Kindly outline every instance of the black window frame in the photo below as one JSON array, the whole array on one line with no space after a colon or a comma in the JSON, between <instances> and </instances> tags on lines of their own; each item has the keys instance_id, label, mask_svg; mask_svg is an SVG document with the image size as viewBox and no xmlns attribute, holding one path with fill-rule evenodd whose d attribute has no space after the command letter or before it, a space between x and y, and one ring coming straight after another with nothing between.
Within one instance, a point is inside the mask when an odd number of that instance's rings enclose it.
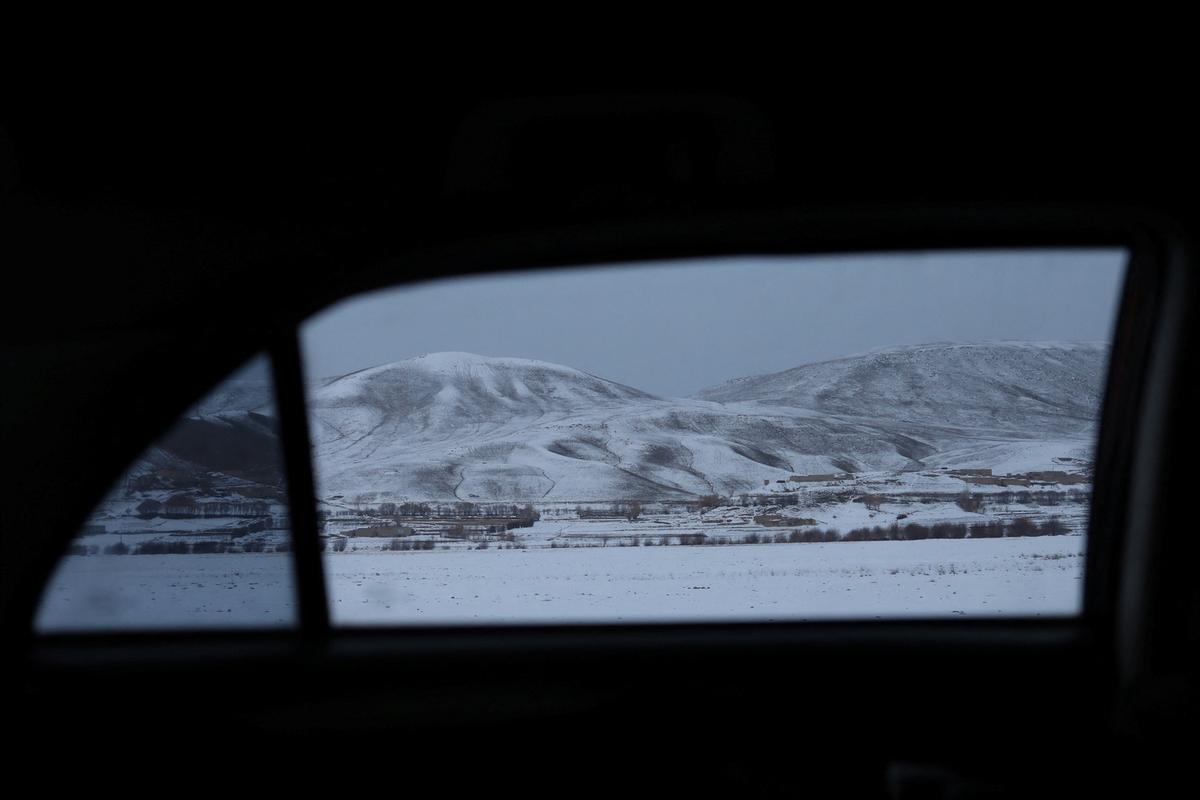
<instances>
[{"instance_id":1,"label":"black window frame","mask_svg":"<svg viewBox=\"0 0 1200 800\"><path fill-rule=\"evenodd\" d=\"M299 615L297 626L271 630L122 631L98 636L86 633L40 633L34 638L41 652L60 646L152 648L162 641L183 654L191 644L239 642L238 649L315 648L327 652L361 652L361 647L436 652L444 648L605 647L687 646L690 642L753 647L839 639L843 641L937 641L964 636L1000 643L1086 641L1091 646L1129 650L1140 613L1131 594L1145 590L1146 565L1121 562L1129 543L1131 504L1152 505L1154 488L1147 478L1132 480L1156 456L1147 438L1165 412L1186 311L1166 300L1181 295L1189 280L1185 241L1167 220L1135 208L1029 207L979 207L768 211L706 217L701 215L487 236L393 254L385 242L360 242L336 259L307 265L330 279L279 318L267 346L270 352L287 480ZM789 255L794 256L958 250L1099 248L1123 248L1129 256L1113 339L1098 438L1085 563L1083 608L1079 616L1046 618L948 619L743 622L590 623L578 624L331 627L317 525L299 326L321 309L364 292L445 277L714 256ZM62 537L63 551L74 531Z\"/></svg>"}]
</instances>

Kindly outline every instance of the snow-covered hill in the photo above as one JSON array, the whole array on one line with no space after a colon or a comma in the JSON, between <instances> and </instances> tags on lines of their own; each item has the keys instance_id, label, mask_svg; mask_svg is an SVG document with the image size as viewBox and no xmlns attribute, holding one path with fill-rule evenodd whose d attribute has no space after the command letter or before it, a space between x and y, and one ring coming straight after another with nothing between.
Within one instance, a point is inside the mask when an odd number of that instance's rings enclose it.
<instances>
[{"instance_id":1,"label":"snow-covered hill","mask_svg":"<svg viewBox=\"0 0 1200 800\"><path fill-rule=\"evenodd\" d=\"M838 416L894 420L898 422L1012 432L1024 436L1032 434L1071 435L1089 432L1100 404L1109 346L1102 343L993 342L976 344L934 344L878 350L862 355L806 365L776 373L736 379L697 393L697 398L725 403L744 402L795 407Z\"/></svg>"},{"instance_id":2,"label":"snow-covered hill","mask_svg":"<svg viewBox=\"0 0 1200 800\"><path fill-rule=\"evenodd\" d=\"M567 367L532 360L483 357L464 353L438 353L354 373L315 389L310 404L321 494L351 496L377 493L381 499L571 500L680 497L747 490L797 469L833 469L829 455L849 451L865 454L873 465L902 467L910 461L894 444L875 432L794 413L748 415L704 401L661 398Z\"/></svg>"},{"instance_id":3,"label":"snow-covered hill","mask_svg":"<svg viewBox=\"0 0 1200 800\"><path fill-rule=\"evenodd\" d=\"M324 383L310 398L319 493L326 498L404 500L586 501L673 498L750 491L793 474L912 469L935 465L976 466L1018 462L1025 468L1053 468L1056 456L1088 457L1107 351L1104 345L1000 343L983 345L935 345L896 349L729 382L689 399L662 398L564 366L524 359L490 358L464 353L439 353L364 370Z\"/></svg>"},{"instance_id":4,"label":"snow-covered hill","mask_svg":"<svg viewBox=\"0 0 1200 800\"><path fill-rule=\"evenodd\" d=\"M689 498L760 491L794 475L973 467L1009 472L1083 467L1090 458L1108 348L1102 344L991 343L932 345L891 349L727 382L686 399L660 397L565 366L524 359L484 357L465 353L438 353L376 367L313 384L309 400L319 495L329 501L469 500L519 502L587 502ZM283 490L268 386L250 382L221 390L200 404L129 473L123 504L185 491L201 499L276 496Z\"/></svg>"},{"instance_id":5,"label":"snow-covered hill","mask_svg":"<svg viewBox=\"0 0 1200 800\"><path fill-rule=\"evenodd\" d=\"M202 419L251 411L270 416L274 416L274 403L273 386L268 378L227 380L217 387L184 414L185 418Z\"/></svg>"}]
</instances>

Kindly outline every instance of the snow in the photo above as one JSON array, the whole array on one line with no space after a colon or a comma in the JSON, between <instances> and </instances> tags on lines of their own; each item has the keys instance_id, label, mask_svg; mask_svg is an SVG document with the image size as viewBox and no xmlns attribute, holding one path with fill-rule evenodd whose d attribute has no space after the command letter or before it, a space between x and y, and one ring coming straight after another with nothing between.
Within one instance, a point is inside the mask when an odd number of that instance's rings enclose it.
<instances>
[{"instance_id":1,"label":"snow","mask_svg":"<svg viewBox=\"0 0 1200 800\"><path fill-rule=\"evenodd\" d=\"M291 558L286 554L261 554L227 555L122 555L69 556L64 558L44 593L34 625L38 631L191 629L198 628L255 628L294 625L296 620Z\"/></svg>"},{"instance_id":2,"label":"snow","mask_svg":"<svg viewBox=\"0 0 1200 800\"><path fill-rule=\"evenodd\" d=\"M1078 615L1082 596L1082 536L1032 538L710 546L545 548L326 554L332 619L338 625L412 625L498 623L590 623L1045 616ZM39 631L274 626L292 624L295 618L289 559L275 554L73 557L66 558L48 589L36 623Z\"/></svg>"},{"instance_id":3,"label":"snow","mask_svg":"<svg viewBox=\"0 0 1200 800\"><path fill-rule=\"evenodd\" d=\"M1044 439L1020 441L978 441L964 447L949 449L923 460L931 467L972 468L984 467L992 469L994 474L1013 474L1047 469L1068 470L1072 468L1061 465L1065 459L1070 464L1092 461L1095 431L1089 431L1087 436L1063 439Z\"/></svg>"},{"instance_id":4,"label":"snow","mask_svg":"<svg viewBox=\"0 0 1200 800\"><path fill-rule=\"evenodd\" d=\"M517 546L476 551L467 541L438 542L434 551L380 552L386 539L351 538L345 552L327 554L335 620L350 623L860 618L924 615L1061 614L1079 611L1081 537L750 545L619 547L613 544L698 533L738 540L751 533L773 536L810 525L842 532L899 524L1059 518L1072 533L1085 532L1090 466L1108 348L1104 343L992 342L898 347L723 383L692 398L662 398L563 365L454 352L430 354L312 383L309 407L318 493L325 509L364 514L326 529L331 535L367 524L371 504L406 501L534 503L543 520L517 533ZM293 619L289 563L284 555L249 554L68 556L48 592L39 624L43 629L285 624ZM143 499L163 500L186 487L129 491L117 487L91 519L107 532L76 541L96 550L123 539L132 545L167 535L235 532L245 521L235 517L181 520L141 519L135 511ZM210 424L234 425L239 405L260 407L262 384L236 384L200 410ZM574 507L637 501L648 505L641 520L578 518ZM162 470L205 473L170 453L152 450L129 474ZM218 500L263 494L244 479L218 475ZM703 495L748 496L747 505L698 511L695 501ZM988 469L1017 483L973 482L960 469ZM1022 474L1050 470L1069 474L1060 487ZM964 490L982 502L981 513L966 512L955 501ZM796 520L774 528L753 523L763 512ZM283 532L255 535L275 543ZM817 482L791 477L833 475Z\"/></svg>"},{"instance_id":5,"label":"snow","mask_svg":"<svg viewBox=\"0 0 1200 800\"><path fill-rule=\"evenodd\" d=\"M689 398L661 398L561 365L519 358L494 358L458 352L432 354L359 371L314 388L309 398L318 482L322 496L374 495L381 500L467 500L519 502L573 502L664 499L744 493L795 474L915 470L927 467L991 467L996 473L1059 469L1061 458L1090 459L1107 349L1103 343L995 342L902 347L731 381Z\"/></svg>"},{"instance_id":6,"label":"snow","mask_svg":"<svg viewBox=\"0 0 1200 800\"><path fill-rule=\"evenodd\" d=\"M753 407L753 403L800 407L846 417L879 420L888 419L923 426L991 429L1028 436L1034 433L1077 433L1093 419L1098 406L1109 348L1101 342L1006 342L946 343L887 348L866 354L799 366L782 372L736 379L697 393L698 398Z\"/></svg>"}]
</instances>

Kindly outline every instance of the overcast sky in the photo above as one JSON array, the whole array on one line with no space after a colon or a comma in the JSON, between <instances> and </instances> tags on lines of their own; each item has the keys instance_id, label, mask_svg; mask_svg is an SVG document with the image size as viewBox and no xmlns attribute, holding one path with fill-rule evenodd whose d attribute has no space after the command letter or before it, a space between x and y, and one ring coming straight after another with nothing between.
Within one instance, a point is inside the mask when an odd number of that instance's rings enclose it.
<instances>
[{"instance_id":1,"label":"overcast sky","mask_svg":"<svg viewBox=\"0 0 1200 800\"><path fill-rule=\"evenodd\" d=\"M338 304L311 320L302 331L309 377L325 377L432 352L456 350L491 356L516 356L564 364L656 394L681 397L731 378L775 371L888 346L942 341L1029 340L1109 340L1127 255L1118 249L1026 252L940 253L819 257L743 257L664 262L450 279L373 293Z\"/></svg>"}]
</instances>

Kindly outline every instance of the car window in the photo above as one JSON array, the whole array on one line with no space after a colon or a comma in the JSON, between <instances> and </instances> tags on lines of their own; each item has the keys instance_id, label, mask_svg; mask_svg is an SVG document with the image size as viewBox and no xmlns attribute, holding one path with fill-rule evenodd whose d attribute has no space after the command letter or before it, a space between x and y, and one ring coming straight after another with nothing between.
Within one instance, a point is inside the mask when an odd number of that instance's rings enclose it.
<instances>
[{"instance_id":1,"label":"car window","mask_svg":"<svg viewBox=\"0 0 1200 800\"><path fill-rule=\"evenodd\" d=\"M90 515L45 590L34 626L39 632L268 627L294 625L296 619L287 498L267 357L256 357L189 410L124 473Z\"/></svg>"},{"instance_id":2,"label":"car window","mask_svg":"<svg viewBox=\"0 0 1200 800\"><path fill-rule=\"evenodd\" d=\"M461 278L371 293L335 305L302 327L317 498L332 620L341 625L851 619L1076 615L1081 612L1084 557L1099 412L1127 253L1118 249L1057 249L688 260Z\"/></svg>"}]
</instances>

